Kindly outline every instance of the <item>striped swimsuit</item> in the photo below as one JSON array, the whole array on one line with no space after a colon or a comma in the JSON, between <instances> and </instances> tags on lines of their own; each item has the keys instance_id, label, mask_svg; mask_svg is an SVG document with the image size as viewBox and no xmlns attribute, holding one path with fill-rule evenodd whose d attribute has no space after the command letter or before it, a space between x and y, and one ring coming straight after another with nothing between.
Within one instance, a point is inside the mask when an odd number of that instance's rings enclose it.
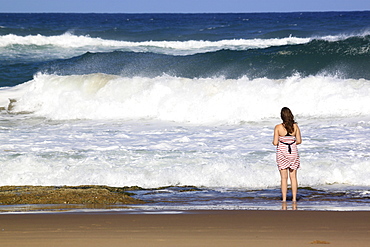
<instances>
[{"instance_id":1,"label":"striped swimsuit","mask_svg":"<svg viewBox=\"0 0 370 247\"><path fill-rule=\"evenodd\" d=\"M300 160L298 151L297 146L295 142L296 140L295 136L292 136L288 134L285 136L279 136L279 143L277 147L276 158L277 163L279 171L280 170L286 169L288 168L296 170L300 167Z\"/></svg>"}]
</instances>

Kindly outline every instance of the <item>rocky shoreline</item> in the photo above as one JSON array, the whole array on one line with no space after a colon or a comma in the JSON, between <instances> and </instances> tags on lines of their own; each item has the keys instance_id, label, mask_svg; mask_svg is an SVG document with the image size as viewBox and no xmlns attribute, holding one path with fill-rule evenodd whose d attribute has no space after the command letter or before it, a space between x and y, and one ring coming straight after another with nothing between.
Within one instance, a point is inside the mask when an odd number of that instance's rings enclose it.
<instances>
[{"instance_id":1,"label":"rocky shoreline","mask_svg":"<svg viewBox=\"0 0 370 247\"><path fill-rule=\"evenodd\" d=\"M4 186L0 186L0 205L34 204L87 204L116 205L139 204L145 203L144 201L136 199L131 196L135 194L126 191L134 190L136 188L128 187L115 187L92 185L85 185L81 186Z\"/></svg>"}]
</instances>

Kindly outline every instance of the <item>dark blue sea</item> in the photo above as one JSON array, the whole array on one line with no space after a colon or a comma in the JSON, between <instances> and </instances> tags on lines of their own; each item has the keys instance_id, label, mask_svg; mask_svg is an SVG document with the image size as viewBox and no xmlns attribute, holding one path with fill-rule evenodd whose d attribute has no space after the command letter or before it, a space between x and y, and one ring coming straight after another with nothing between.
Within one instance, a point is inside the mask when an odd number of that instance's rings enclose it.
<instances>
[{"instance_id":1,"label":"dark blue sea","mask_svg":"<svg viewBox=\"0 0 370 247\"><path fill-rule=\"evenodd\" d=\"M146 208L219 209L280 209L280 179L275 160L275 147L271 144L274 125L280 123L279 115L281 107L290 106L302 131L303 142L299 147L301 166L298 172L299 186L299 209L312 210L370 210L370 11L359 12L236 13L230 14L70 14L56 13L32 14L0 13L0 175L0 185L81 185L140 186L136 196L149 202Z\"/></svg>"}]
</instances>

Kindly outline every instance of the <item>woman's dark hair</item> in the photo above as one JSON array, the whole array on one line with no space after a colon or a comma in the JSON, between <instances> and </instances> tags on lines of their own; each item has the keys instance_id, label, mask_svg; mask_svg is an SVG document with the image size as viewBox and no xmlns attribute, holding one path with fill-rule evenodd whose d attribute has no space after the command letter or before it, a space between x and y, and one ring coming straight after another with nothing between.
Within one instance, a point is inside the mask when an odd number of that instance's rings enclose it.
<instances>
[{"instance_id":1,"label":"woman's dark hair","mask_svg":"<svg viewBox=\"0 0 370 247\"><path fill-rule=\"evenodd\" d=\"M293 133L294 131L294 125L296 122L294 121L294 117L291 111L288 107L283 107L281 110L281 118L283 122L283 126L284 126L288 133Z\"/></svg>"}]
</instances>

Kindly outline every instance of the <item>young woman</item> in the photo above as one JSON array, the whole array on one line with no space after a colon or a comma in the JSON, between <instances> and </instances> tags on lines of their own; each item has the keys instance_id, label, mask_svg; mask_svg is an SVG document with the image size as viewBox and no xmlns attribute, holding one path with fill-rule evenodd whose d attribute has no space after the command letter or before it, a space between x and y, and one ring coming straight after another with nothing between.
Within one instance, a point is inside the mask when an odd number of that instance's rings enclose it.
<instances>
[{"instance_id":1,"label":"young woman","mask_svg":"<svg viewBox=\"0 0 370 247\"><path fill-rule=\"evenodd\" d=\"M300 130L298 126L290 109L284 106L281 110L281 118L283 123L276 125L274 130L273 145L277 146L276 159L281 178L281 186L282 198L283 202L286 202L287 190L288 174L291 182L292 192L292 201L296 203L297 197L298 184L297 177L297 170L300 166L300 162L298 150L297 145L302 143L301 135Z\"/></svg>"}]
</instances>

